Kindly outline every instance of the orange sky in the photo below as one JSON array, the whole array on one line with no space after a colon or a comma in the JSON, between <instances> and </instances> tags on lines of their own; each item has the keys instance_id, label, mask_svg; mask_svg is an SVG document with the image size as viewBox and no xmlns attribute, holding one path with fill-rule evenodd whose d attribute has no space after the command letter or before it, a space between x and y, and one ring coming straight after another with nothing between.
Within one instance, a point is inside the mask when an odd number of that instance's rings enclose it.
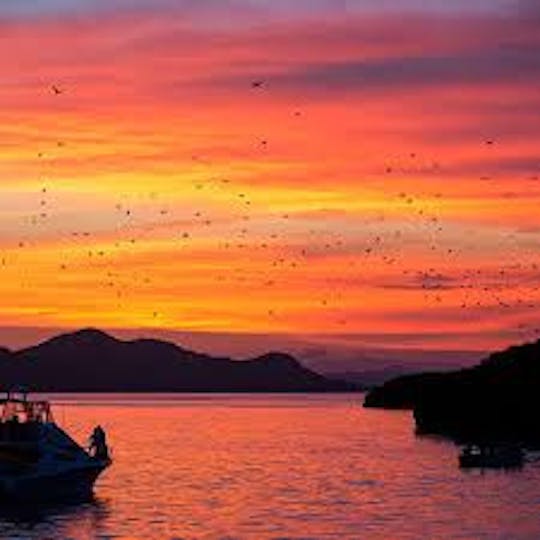
<instances>
[{"instance_id":1,"label":"orange sky","mask_svg":"<svg viewBox=\"0 0 540 540\"><path fill-rule=\"evenodd\" d=\"M42 1L32 4L23 0L18 8L0 7L1 46L0 125L0 327L72 328L91 325L105 328L237 333L309 335L358 347L483 350L534 337L540 327L538 279L540 228L540 16L532 2L457 2L452 10L437 1L428 12L412 0L404 0L399 11L373 2L299 2L293 11L281 2L137 2Z\"/></svg>"}]
</instances>

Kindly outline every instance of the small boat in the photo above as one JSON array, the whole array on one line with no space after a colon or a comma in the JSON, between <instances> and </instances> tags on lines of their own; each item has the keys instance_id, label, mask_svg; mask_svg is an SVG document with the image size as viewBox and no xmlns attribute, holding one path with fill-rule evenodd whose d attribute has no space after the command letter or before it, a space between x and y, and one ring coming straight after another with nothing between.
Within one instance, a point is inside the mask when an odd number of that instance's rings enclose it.
<instances>
[{"instance_id":1,"label":"small boat","mask_svg":"<svg viewBox=\"0 0 540 540\"><path fill-rule=\"evenodd\" d=\"M523 449L517 445L479 445L469 444L463 448L459 456L459 464L461 468L498 468L502 469L519 468L523 465L525 455Z\"/></svg>"},{"instance_id":2,"label":"small boat","mask_svg":"<svg viewBox=\"0 0 540 540\"><path fill-rule=\"evenodd\" d=\"M85 449L77 443L55 423L49 402L45 401L29 400L26 392L7 392L5 399L0 400L0 499L6 500L37 499L48 500L89 498L92 494L93 486L97 478L112 462L103 429L99 425L95 428L90 440L89 447Z\"/></svg>"}]
</instances>

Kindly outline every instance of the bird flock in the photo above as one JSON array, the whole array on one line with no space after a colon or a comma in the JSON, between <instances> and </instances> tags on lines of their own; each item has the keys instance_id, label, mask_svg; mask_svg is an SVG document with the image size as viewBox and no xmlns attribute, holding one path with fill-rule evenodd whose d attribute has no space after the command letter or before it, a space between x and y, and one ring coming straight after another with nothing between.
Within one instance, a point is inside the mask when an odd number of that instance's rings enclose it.
<instances>
[{"instance_id":1,"label":"bird flock","mask_svg":"<svg viewBox=\"0 0 540 540\"><path fill-rule=\"evenodd\" d=\"M152 292L158 290L174 295L175 269L194 259L201 262L201 272L212 277L211 288L233 287L240 297L262 298L260 313L269 326L277 321L287 322L287 306L294 310L299 297L315 313L326 314L329 329L357 328L353 313L357 304L366 309L361 291L372 288L400 299L411 292L413 308L448 313L467 319L501 317L520 335L527 337L540 335L540 322L535 321L538 305L538 246L529 237L508 228L494 240L482 227L471 224L466 232L445 215L445 205L450 204L436 179L445 172L444 164L417 151L410 151L381 165L379 174L385 184L385 196L377 210L347 211L342 216L326 218L324 211L307 215L301 211L268 211L268 202L261 199L256 187L230 175L214 174L210 157L192 154L191 161L198 173L190 188L193 198L179 209L177 203L151 188L143 202L125 195L112 203L109 213L113 231L102 232L94 226L62 232L62 243L51 279L67 283L72 270L75 282L81 269L91 270L93 282L84 285L105 291L119 312L129 309L129 296L142 295L147 301L147 318L163 325L169 320L166 299ZM47 228L59 210L53 181L39 187L33 212L24 219L28 231ZM3 268L22 264L16 253L36 249L39 237L28 232L12 247L4 247L0 260ZM405 176L432 176L437 189L424 192L400 189L400 179ZM169 254L161 261L166 270L161 276L138 255L158 248ZM268 137L259 136L256 145L258 159L264 160L273 143ZM260 78L249 83L250 92L271 92L269 82ZM25 268L20 271L21 287L32 288L32 268ZM53 99L62 99L68 90L55 83L48 88ZM489 250L489 264L469 266L484 249ZM493 137L478 142L495 153L500 143ZM213 198L227 205L226 214L205 201ZM299 122L307 113L293 108L290 115ZM214 265L207 255L211 252L223 254ZM481 183L495 182L489 173L478 177ZM57 149L70 148L64 139L56 141ZM537 172L532 170L527 179L538 181ZM40 149L35 156L42 161L47 154ZM422 306L413 304L421 297Z\"/></svg>"}]
</instances>

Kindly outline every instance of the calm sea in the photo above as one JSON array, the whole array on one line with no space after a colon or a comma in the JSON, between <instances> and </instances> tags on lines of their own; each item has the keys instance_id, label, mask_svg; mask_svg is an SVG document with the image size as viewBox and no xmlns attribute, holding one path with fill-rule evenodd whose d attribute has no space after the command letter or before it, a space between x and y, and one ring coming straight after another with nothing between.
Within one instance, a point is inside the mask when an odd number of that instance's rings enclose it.
<instances>
[{"instance_id":1,"label":"calm sea","mask_svg":"<svg viewBox=\"0 0 540 540\"><path fill-rule=\"evenodd\" d=\"M360 395L202 395L126 397L99 395L54 397L56 419L82 442L97 422L106 427L113 448L115 463L97 483L95 500L81 505L4 507L0 508L0 537L18 539L263 539L434 539L441 538L540 539L540 463L530 463L520 472L462 472L457 468L457 449L445 441L415 437L409 413L363 410Z\"/></svg>"}]
</instances>

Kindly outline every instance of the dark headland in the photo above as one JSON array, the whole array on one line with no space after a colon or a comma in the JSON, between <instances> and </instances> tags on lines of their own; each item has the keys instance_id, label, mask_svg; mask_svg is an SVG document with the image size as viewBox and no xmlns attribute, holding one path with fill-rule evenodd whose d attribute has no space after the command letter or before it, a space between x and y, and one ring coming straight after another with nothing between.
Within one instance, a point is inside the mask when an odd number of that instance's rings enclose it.
<instances>
[{"instance_id":1,"label":"dark headland","mask_svg":"<svg viewBox=\"0 0 540 540\"><path fill-rule=\"evenodd\" d=\"M96 329L85 329L72 333L60 335L33 347L17 351L0 349L0 387L5 388L21 385L34 392L330 392L353 391L357 389L354 384L325 377L303 366L292 356L282 353L271 353L249 360L237 360L214 357L184 349L172 343L149 339L122 341Z\"/></svg>"},{"instance_id":2,"label":"dark headland","mask_svg":"<svg viewBox=\"0 0 540 540\"><path fill-rule=\"evenodd\" d=\"M523 443L533 447L540 447L540 340L532 343L511 347L503 351L492 354L477 366L448 373L424 373L396 378L369 392L365 399L364 407L413 409L418 433L443 435L460 442L478 442L487 441Z\"/></svg>"}]
</instances>

